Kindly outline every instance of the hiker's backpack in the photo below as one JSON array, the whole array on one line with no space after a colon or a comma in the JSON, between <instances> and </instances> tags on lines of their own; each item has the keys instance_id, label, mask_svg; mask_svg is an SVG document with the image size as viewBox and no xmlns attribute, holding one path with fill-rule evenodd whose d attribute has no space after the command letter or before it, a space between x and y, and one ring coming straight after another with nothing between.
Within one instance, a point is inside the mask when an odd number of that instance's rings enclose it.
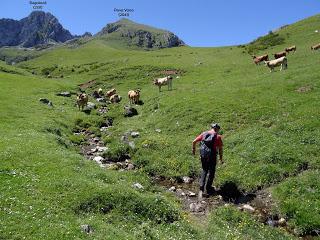
<instances>
[{"instance_id":1,"label":"hiker's backpack","mask_svg":"<svg viewBox=\"0 0 320 240\"><path fill-rule=\"evenodd\" d=\"M208 132L204 132L206 133L203 133L203 138L200 144L200 157L203 159L208 159L208 160L213 156L214 152L213 145L216 139L216 135L218 134L212 134Z\"/></svg>"}]
</instances>

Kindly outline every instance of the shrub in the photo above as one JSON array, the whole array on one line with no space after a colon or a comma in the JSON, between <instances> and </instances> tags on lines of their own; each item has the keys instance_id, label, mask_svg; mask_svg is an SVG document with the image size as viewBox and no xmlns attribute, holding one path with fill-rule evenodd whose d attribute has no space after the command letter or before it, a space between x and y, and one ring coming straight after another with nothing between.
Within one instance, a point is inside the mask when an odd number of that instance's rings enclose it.
<instances>
[{"instance_id":1,"label":"shrub","mask_svg":"<svg viewBox=\"0 0 320 240\"><path fill-rule=\"evenodd\" d=\"M285 42L285 39L277 33L269 32L267 35L260 37L252 42L248 44L247 50L249 54L253 54L259 51L264 50L270 47L282 44Z\"/></svg>"}]
</instances>

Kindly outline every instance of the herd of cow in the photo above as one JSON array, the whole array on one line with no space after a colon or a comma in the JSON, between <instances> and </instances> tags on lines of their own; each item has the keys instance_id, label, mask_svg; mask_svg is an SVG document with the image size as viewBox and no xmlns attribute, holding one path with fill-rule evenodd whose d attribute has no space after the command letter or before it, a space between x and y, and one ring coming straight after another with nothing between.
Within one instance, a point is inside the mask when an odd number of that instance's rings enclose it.
<instances>
[{"instance_id":1,"label":"herd of cow","mask_svg":"<svg viewBox=\"0 0 320 240\"><path fill-rule=\"evenodd\" d=\"M93 92L92 96L97 99L107 99L112 103L119 103L122 99L122 97L118 94L117 93L116 89L114 88L108 91L104 94L103 89L99 88L98 90ZM169 86L168 87L168 90L172 90L172 83L173 77L171 76L166 76L166 77L154 79L153 84L159 87L159 92L161 91L161 87L165 85ZM139 89L135 89L137 90L130 90L128 91L128 95L129 103L132 104L139 104L140 100L140 94L141 90ZM85 93L79 93L77 97L76 102L78 106L79 110L83 110L85 106L87 106L88 101L89 99L87 94Z\"/></svg>"},{"instance_id":2,"label":"herd of cow","mask_svg":"<svg viewBox=\"0 0 320 240\"><path fill-rule=\"evenodd\" d=\"M280 71L287 68L287 57L285 56L291 52L295 52L297 49L295 45L290 47L287 48L283 51L273 54L275 59L273 60L269 60L269 58L268 54L263 55L259 56L252 56L253 58L254 63L257 65L261 63L262 62L264 62L266 66L270 68L270 72L272 72L276 66L281 66ZM316 50L320 49L320 43L317 44L311 47L311 50Z\"/></svg>"},{"instance_id":3,"label":"herd of cow","mask_svg":"<svg viewBox=\"0 0 320 240\"><path fill-rule=\"evenodd\" d=\"M283 51L273 54L275 59L270 61L268 54L263 55L259 56L252 56L253 60L256 65L261 64L259 63L264 62L266 66L270 68L270 72L274 71L274 67L281 66L280 71L287 68L287 55L291 52L295 52L297 49L295 45L287 48ZM109 99L110 103L118 103L121 101L122 97L118 94L114 88L108 91L104 94L101 88L97 91L93 91L93 95L96 99L101 98L105 98ZM166 77L154 79L153 84L159 87L159 92L161 92L161 86L168 85L168 90L172 90L172 84L173 76L166 76ZM129 104L138 104L140 100L140 95L141 89L137 89L135 90L129 90L128 92ZM82 110L87 105L88 101L88 95L85 93L80 93L77 97L77 102L78 108ZM313 46L311 46L311 50L316 50L320 49L320 43Z\"/></svg>"}]
</instances>

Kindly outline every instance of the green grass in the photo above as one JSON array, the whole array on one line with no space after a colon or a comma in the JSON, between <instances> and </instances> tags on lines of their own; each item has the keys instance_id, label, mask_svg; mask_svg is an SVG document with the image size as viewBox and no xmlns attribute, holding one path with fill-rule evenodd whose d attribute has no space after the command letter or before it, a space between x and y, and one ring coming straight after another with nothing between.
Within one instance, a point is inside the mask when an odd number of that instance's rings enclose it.
<instances>
[{"instance_id":1,"label":"green grass","mask_svg":"<svg viewBox=\"0 0 320 240\"><path fill-rule=\"evenodd\" d=\"M101 39L94 39L77 48L59 47L31 60L20 63L17 67L0 64L0 112L1 116L0 167L1 189L0 238L8 239L66 239L87 237L80 230L80 224L90 224L95 228L94 239L129 239L170 239L170 235L177 239L218 239L228 236L237 239L254 239L255 234L261 239L271 235L270 239L287 238L286 234L261 225L251 218L235 209L221 208L212 213L208 228L200 227L188 218L174 198L150 183L149 175L159 175L169 178L185 176L197 176L200 170L199 159L191 155L191 142L200 133L208 128L210 123L214 121L221 123L224 140L225 164L218 167L215 185L220 186L227 181L234 181L242 191L247 191L272 186L274 200L278 203L280 212L289 219L290 226L303 234L320 227L318 213L319 186L316 182L320 164L318 149L320 136L318 103L320 87L318 65L319 53L310 51L310 46L318 42L318 36L314 31L320 19L318 15L281 29L277 34L285 38L285 44L270 46L257 54L266 52L273 53L293 44L297 45L297 53L288 55L288 71L270 73L265 66L255 66L250 56L240 47L200 48L183 47L150 51L141 51L113 48ZM119 144L121 135L131 130L140 132L140 137L132 140L137 148L131 152L133 161L140 169L136 172L121 172L101 169L80 155L78 146L84 139L73 135L71 131L83 128L89 129L99 134L110 148L109 156L116 156L127 149ZM55 96L60 91L78 91L78 84L94 79L98 84L87 90L87 94L101 87L105 90L115 87L123 99L120 104L108 106L110 110L106 116L113 119L114 123L107 133L99 133L101 118L95 110L89 115L79 112L74 105L75 97L67 98ZM123 108L127 103L127 90L141 88L141 98L145 104L136 107L140 115L131 118L123 118ZM165 86L160 94L152 83L153 78L163 75L162 70L177 69L181 71L180 78L175 78L171 92ZM42 96L53 101L53 109L38 102ZM142 191L134 190L130 185L138 181L146 188ZM299 92L295 90L309 86L311 91ZM103 206L109 206L110 210L104 213L99 210ZM45 78L48 72L53 78ZM309 169L303 172L305 166Z\"/></svg>"},{"instance_id":2,"label":"green grass","mask_svg":"<svg viewBox=\"0 0 320 240\"><path fill-rule=\"evenodd\" d=\"M236 209L232 207L228 206L226 207L222 207L212 212L210 217L209 228L208 230L209 234L208 239L237 239L241 240L258 239L264 240L265 239L278 239L276 240L294 239L290 235L279 229L272 229L271 227L265 226L251 218L248 213L240 212Z\"/></svg>"}]
</instances>

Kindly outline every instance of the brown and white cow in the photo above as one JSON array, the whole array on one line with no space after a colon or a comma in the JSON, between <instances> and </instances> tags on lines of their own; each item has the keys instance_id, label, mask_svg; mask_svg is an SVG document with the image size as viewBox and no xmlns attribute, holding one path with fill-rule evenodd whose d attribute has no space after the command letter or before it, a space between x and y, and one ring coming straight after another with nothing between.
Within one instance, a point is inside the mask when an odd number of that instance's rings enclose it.
<instances>
[{"instance_id":1,"label":"brown and white cow","mask_svg":"<svg viewBox=\"0 0 320 240\"><path fill-rule=\"evenodd\" d=\"M264 54L266 55L257 56L253 55L252 57L253 57L254 62L256 65L263 61L268 61L269 59L268 54Z\"/></svg>"},{"instance_id":2,"label":"brown and white cow","mask_svg":"<svg viewBox=\"0 0 320 240\"><path fill-rule=\"evenodd\" d=\"M313 46L311 46L311 50L318 50L320 47L320 43L317 44Z\"/></svg>"},{"instance_id":3,"label":"brown and white cow","mask_svg":"<svg viewBox=\"0 0 320 240\"><path fill-rule=\"evenodd\" d=\"M265 61L265 65L269 67L270 68L270 72L274 71L274 68L281 65L281 67L280 71L286 69L287 69L287 59L284 55L283 57L276 59L268 61Z\"/></svg>"},{"instance_id":4,"label":"brown and white cow","mask_svg":"<svg viewBox=\"0 0 320 240\"><path fill-rule=\"evenodd\" d=\"M295 54L296 48L296 47L294 44L293 46L285 48L285 50L289 55L289 52L293 51Z\"/></svg>"},{"instance_id":5,"label":"brown and white cow","mask_svg":"<svg viewBox=\"0 0 320 240\"><path fill-rule=\"evenodd\" d=\"M140 98L140 94L141 90L139 89L135 89L137 90L132 90L128 91L128 96L130 104L135 104L139 103Z\"/></svg>"},{"instance_id":6,"label":"brown and white cow","mask_svg":"<svg viewBox=\"0 0 320 240\"><path fill-rule=\"evenodd\" d=\"M161 92L161 87L165 85L168 85L168 90L172 90L172 81L173 77L171 76L167 76L163 78L160 78L154 79L153 84L157 85L159 88L159 92Z\"/></svg>"},{"instance_id":7,"label":"brown and white cow","mask_svg":"<svg viewBox=\"0 0 320 240\"><path fill-rule=\"evenodd\" d=\"M106 97L110 98L112 95L116 94L116 89L114 88L110 89L112 90L107 91L106 96Z\"/></svg>"},{"instance_id":8,"label":"brown and white cow","mask_svg":"<svg viewBox=\"0 0 320 240\"><path fill-rule=\"evenodd\" d=\"M274 58L276 59L286 56L287 52L286 54L286 51L281 51L283 52L279 52L274 54Z\"/></svg>"},{"instance_id":9,"label":"brown and white cow","mask_svg":"<svg viewBox=\"0 0 320 240\"><path fill-rule=\"evenodd\" d=\"M84 93L80 93L77 97L76 102L78 106L78 107L80 111L80 107L82 111L86 105L87 107L88 99L88 95Z\"/></svg>"}]
</instances>

